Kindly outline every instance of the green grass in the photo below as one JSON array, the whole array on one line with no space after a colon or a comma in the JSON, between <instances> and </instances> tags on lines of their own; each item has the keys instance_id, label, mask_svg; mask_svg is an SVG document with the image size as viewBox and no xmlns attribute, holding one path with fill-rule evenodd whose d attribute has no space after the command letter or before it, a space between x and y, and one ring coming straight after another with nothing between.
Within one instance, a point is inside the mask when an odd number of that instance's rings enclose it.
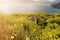
<instances>
[{"instance_id":1,"label":"green grass","mask_svg":"<svg viewBox=\"0 0 60 40\"><path fill-rule=\"evenodd\" d=\"M32 13L27 14L29 13L26 14L22 13L24 14L20 13L15 13L6 15L2 14L0 16L0 40L60 40L60 14L49 14L45 12L34 12L31 14Z\"/></svg>"}]
</instances>

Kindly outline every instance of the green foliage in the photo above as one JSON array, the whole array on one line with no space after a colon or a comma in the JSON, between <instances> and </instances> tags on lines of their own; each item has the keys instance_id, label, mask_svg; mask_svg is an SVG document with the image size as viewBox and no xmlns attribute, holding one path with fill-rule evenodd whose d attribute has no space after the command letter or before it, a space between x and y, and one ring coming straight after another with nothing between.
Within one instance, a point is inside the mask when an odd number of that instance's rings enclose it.
<instances>
[{"instance_id":1,"label":"green foliage","mask_svg":"<svg viewBox=\"0 0 60 40\"><path fill-rule=\"evenodd\" d=\"M0 40L60 40L60 14L49 14L45 12L33 12L32 14L28 14L16 13L10 15L9 13L9 15L5 15L1 14L0 17Z\"/></svg>"}]
</instances>

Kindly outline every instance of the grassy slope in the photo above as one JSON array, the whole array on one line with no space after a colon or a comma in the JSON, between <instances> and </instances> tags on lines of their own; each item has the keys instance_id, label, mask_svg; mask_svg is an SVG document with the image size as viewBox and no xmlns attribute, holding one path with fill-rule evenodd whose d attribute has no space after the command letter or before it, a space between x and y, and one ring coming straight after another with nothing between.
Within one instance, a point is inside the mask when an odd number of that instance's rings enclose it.
<instances>
[{"instance_id":1,"label":"grassy slope","mask_svg":"<svg viewBox=\"0 0 60 40\"><path fill-rule=\"evenodd\" d=\"M0 40L60 40L60 14L50 14L43 12L35 12L32 14L24 14L20 13L22 14L18 13L6 15L1 14L0 17Z\"/></svg>"}]
</instances>

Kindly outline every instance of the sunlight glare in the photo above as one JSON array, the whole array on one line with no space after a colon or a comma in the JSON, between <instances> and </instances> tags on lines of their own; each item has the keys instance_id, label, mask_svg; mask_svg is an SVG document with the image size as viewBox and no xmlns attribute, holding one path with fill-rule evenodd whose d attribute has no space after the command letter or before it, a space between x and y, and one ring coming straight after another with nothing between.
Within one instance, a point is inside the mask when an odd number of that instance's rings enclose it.
<instances>
[{"instance_id":1,"label":"sunlight glare","mask_svg":"<svg viewBox=\"0 0 60 40\"><path fill-rule=\"evenodd\" d=\"M52 2L55 0L48 0Z\"/></svg>"},{"instance_id":2,"label":"sunlight glare","mask_svg":"<svg viewBox=\"0 0 60 40\"><path fill-rule=\"evenodd\" d=\"M35 1L41 1L39 0L32 0Z\"/></svg>"}]
</instances>

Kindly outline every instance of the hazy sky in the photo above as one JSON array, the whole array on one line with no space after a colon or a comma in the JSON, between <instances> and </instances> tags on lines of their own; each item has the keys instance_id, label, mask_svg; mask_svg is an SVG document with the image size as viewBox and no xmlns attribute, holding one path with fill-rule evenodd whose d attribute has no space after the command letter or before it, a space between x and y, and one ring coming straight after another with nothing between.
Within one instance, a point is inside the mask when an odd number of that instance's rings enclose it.
<instances>
[{"instance_id":1,"label":"hazy sky","mask_svg":"<svg viewBox=\"0 0 60 40\"><path fill-rule=\"evenodd\" d=\"M53 3L60 2L59 0L0 0L0 10L6 13L17 12L33 12L40 11L53 12L60 12L60 9L55 9L51 7L52 2Z\"/></svg>"},{"instance_id":2,"label":"hazy sky","mask_svg":"<svg viewBox=\"0 0 60 40\"><path fill-rule=\"evenodd\" d=\"M11 3L16 2L14 3L18 2L16 3L20 2L18 3L24 2L28 3L28 2L32 3L36 2L34 3L39 2L39 3L42 2L50 3L54 1L60 1L58 0L0 0L0 3Z\"/></svg>"}]
</instances>

